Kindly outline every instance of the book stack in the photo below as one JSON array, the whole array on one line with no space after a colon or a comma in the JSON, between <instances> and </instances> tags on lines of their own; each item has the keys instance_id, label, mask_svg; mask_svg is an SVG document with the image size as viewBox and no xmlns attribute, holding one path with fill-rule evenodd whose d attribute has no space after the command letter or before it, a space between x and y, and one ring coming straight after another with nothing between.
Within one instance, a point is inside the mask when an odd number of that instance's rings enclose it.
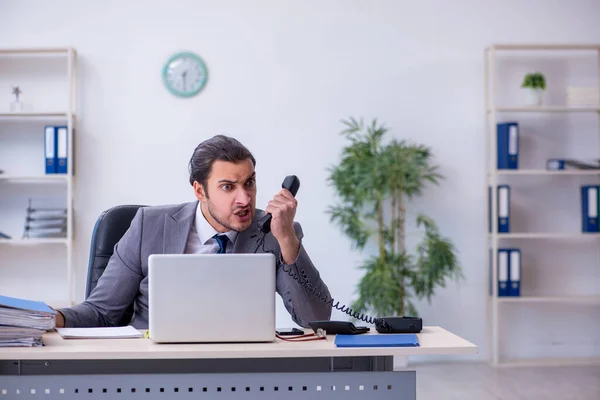
<instances>
[{"instance_id":1,"label":"book stack","mask_svg":"<svg viewBox=\"0 0 600 400\"><path fill-rule=\"evenodd\" d=\"M0 347L35 347L43 345L42 338L43 334L47 331L55 328L55 318L56 312L43 302L33 301L4 296L0 296Z\"/></svg>"}]
</instances>

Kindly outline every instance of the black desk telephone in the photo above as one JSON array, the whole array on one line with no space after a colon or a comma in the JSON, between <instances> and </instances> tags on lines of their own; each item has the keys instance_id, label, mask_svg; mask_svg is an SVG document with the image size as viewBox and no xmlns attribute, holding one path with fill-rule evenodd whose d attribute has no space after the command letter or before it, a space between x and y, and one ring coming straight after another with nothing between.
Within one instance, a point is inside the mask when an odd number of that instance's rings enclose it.
<instances>
[{"instance_id":1,"label":"black desk telephone","mask_svg":"<svg viewBox=\"0 0 600 400\"><path fill-rule=\"evenodd\" d=\"M321 292L317 293L317 289L306 279L302 278L289 267L282 265L282 270L286 272L308 291L333 308L339 310L355 319L371 324L375 324L377 332L382 333L419 333L422 329L422 319L414 317L392 317L374 318L366 316L353 310L345 305L340 305L339 301L334 304L334 299L325 295ZM313 321L308 324L315 332L320 328L326 330L328 334L357 334L369 332L370 328L362 326L355 326L352 322L344 321ZM282 187L288 190L295 197L301 183L296 175L288 175L282 183ZM258 225L261 231L266 234L270 232L270 226L272 215L268 213L258 221Z\"/></svg>"}]
</instances>

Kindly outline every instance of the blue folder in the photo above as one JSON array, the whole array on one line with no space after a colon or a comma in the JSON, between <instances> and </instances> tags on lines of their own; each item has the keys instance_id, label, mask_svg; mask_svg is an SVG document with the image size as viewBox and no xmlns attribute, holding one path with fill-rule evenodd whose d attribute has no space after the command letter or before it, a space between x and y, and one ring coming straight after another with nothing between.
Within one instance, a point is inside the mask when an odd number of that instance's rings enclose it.
<instances>
[{"instance_id":1,"label":"blue folder","mask_svg":"<svg viewBox=\"0 0 600 400\"><path fill-rule=\"evenodd\" d=\"M497 123L497 169L518 169L519 153L519 126L517 122L509 122L505 123Z\"/></svg>"},{"instance_id":2,"label":"blue folder","mask_svg":"<svg viewBox=\"0 0 600 400\"><path fill-rule=\"evenodd\" d=\"M68 143L68 126L55 126L56 132L56 173L61 174L67 174Z\"/></svg>"},{"instance_id":3,"label":"blue folder","mask_svg":"<svg viewBox=\"0 0 600 400\"><path fill-rule=\"evenodd\" d=\"M45 164L45 168L46 174L53 174L57 172L56 161L56 152L57 140L54 126L46 126L44 129L44 144Z\"/></svg>"},{"instance_id":4,"label":"blue folder","mask_svg":"<svg viewBox=\"0 0 600 400\"><path fill-rule=\"evenodd\" d=\"M337 334L335 340L336 347L419 347L419 342L417 336L414 334L365 334L349 335Z\"/></svg>"},{"instance_id":5,"label":"blue folder","mask_svg":"<svg viewBox=\"0 0 600 400\"><path fill-rule=\"evenodd\" d=\"M582 232L592 232L596 233L599 231L598 224L599 186L595 185L583 185L581 188L581 210Z\"/></svg>"},{"instance_id":6,"label":"blue folder","mask_svg":"<svg viewBox=\"0 0 600 400\"><path fill-rule=\"evenodd\" d=\"M11 297L5 296L0 296L0 307L19 309L39 313L46 313L54 315L56 312L46 304L43 302L29 300Z\"/></svg>"},{"instance_id":7,"label":"blue folder","mask_svg":"<svg viewBox=\"0 0 600 400\"><path fill-rule=\"evenodd\" d=\"M509 185L504 184L497 186L496 194L497 222L497 233L510 233L510 214L511 210L510 203L510 196L511 190ZM492 187L488 185L488 232L491 233L492 225L492 197Z\"/></svg>"}]
</instances>

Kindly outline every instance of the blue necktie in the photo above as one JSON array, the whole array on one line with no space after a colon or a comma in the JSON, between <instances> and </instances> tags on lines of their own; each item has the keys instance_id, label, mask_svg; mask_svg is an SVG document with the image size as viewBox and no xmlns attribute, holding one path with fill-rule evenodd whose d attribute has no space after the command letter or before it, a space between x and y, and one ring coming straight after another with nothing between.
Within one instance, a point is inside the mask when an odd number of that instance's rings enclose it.
<instances>
[{"instance_id":1,"label":"blue necktie","mask_svg":"<svg viewBox=\"0 0 600 400\"><path fill-rule=\"evenodd\" d=\"M217 253L218 254L226 253L226 248L228 240L228 239L227 235L223 234L217 234L213 236L215 238L219 245L219 249Z\"/></svg>"}]
</instances>

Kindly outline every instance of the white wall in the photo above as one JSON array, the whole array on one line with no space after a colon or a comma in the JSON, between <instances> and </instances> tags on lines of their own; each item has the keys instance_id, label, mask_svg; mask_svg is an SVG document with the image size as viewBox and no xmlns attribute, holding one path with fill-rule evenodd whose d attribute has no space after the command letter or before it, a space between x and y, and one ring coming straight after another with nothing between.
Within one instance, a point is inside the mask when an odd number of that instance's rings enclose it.
<instances>
[{"instance_id":1,"label":"white wall","mask_svg":"<svg viewBox=\"0 0 600 400\"><path fill-rule=\"evenodd\" d=\"M463 1L308 1L300 2L260 1L83 2L79 1L0 1L0 46L11 47L72 46L79 52L81 97L77 141L76 259L79 270L78 295L83 296L90 236L96 218L102 210L123 203L163 204L193 200L186 169L192 150L201 141L219 132L235 136L248 146L258 159L259 205L265 205L287 174L296 173L302 181L297 217L306 232L305 245L336 299L350 304L360 272L355 268L365 255L350 251L349 243L328 220L325 210L333 201L331 188L326 185L326 168L335 162L344 143L338 133L342 127L339 120L350 116L380 119L390 127L392 135L430 145L446 179L440 187L428 189L413 211L425 211L437 221L443 233L455 242L466 279L438 290L431 304L418 304L426 325L440 325L481 346L477 359L486 358L485 323L487 256L484 234L487 218L484 195L483 48L496 42L600 42L600 6L597 1ZM180 100L167 93L161 81L161 66L172 53L188 49L202 55L210 71L206 89L194 99ZM29 269L12 268L1 279L17 286L30 276ZM292 323L282 306L278 311L278 326ZM520 337L524 343L537 335L531 327L524 327ZM52 290L63 290L54 272L52 280ZM15 264L20 256L12 252L7 258ZM35 292L52 294L40 286ZM597 336L587 346L599 345Z\"/></svg>"}]
</instances>

